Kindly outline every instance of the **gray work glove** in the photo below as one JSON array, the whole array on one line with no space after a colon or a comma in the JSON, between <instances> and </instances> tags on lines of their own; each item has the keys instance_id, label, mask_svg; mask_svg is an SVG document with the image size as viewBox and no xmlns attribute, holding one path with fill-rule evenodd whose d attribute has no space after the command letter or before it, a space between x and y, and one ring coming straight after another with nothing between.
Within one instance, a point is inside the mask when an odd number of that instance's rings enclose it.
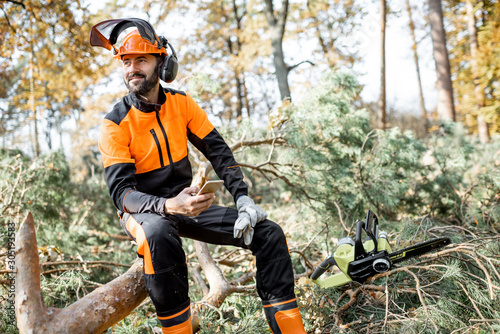
<instances>
[{"instance_id":1,"label":"gray work glove","mask_svg":"<svg viewBox=\"0 0 500 334\"><path fill-rule=\"evenodd\" d=\"M254 228L257 223L262 221L267 218L267 213L259 206L255 205L254 201L247 196L240 196L237 201L236 204L238 212L238 217L235 223L234 228L234 238L239 238L243 237L245 245L249 245L251 244L254 232Z\"/></svg>"}]
</instances>

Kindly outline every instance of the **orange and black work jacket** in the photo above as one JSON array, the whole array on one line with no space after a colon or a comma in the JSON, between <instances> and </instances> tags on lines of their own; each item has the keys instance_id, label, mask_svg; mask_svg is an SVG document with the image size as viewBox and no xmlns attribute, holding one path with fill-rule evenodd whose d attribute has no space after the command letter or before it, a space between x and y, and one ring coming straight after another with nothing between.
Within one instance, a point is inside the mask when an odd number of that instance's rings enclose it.
<instances>
[{"instance_id":1,"label":"orange and black work jacket","mask_svg":"<svg viewBox=\"0 0 500 334\"><path fill-rule=\"evenodd\" d=\"M205 155L212 165L219 178L224 180L225 186L235 199L248 193L248 186L244 183L242 171L237 164L230 149L221 136L208 119L206 114L189 95L183 92L160 87L159 104L152 104L142 101L132 93L124 97L103 120L99 140L99 147L102 155L106 179L114 205L121 211L131 213L151 213L164 214L164 205L167 198L174 197L185 188L190 186L192 179L192 171L188 156L188 140Z\"/></svg>"}]
</instances>

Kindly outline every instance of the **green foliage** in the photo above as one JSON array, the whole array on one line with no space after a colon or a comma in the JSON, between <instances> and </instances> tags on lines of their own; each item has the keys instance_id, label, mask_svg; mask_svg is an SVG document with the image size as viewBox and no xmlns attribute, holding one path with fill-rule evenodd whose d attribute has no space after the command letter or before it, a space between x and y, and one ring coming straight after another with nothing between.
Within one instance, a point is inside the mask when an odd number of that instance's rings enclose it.
<instances>
[{"instance_id":1,"label":"green foliage","mask_svg":"<svg viewBox=\"0 0 500 334\"><path fill-rule=\"evenodd\" d=\"M303 251L307 258L320 259L328 254L332 239L346 235L339 227L338 215L350 223L363 218L367 208L371 208L381 219L381 228L390 232L395 250L435 236L438 222L452 223L466 230L498 231L499 189L498 151L500 143L496 140L484 146L467 135L459 124L442 124L439 130L424 140L419 140L410 132L402 132L397 129L382 131L370 129L368 117L364 111L355 108L356 84L350 74L334 71L327 74L304 101L280 109L270 116L276 138L285 138L285 142L274 147L247 148L238 159L257 165L271 156L272 166L286 182L276 182L272 175L273 183L264 182L254 173L249 175L254 191L273 200L262 201L271 217L282 225L288 236L296 273L303 273L305 265L295 254L302 244L312 245ZM413 275L404 270L398 271L388 277L387 284L391 289L388 314L385 309L385 295L378 289L361 294L352 307L339 311L347 302L346 292L354 286L339 289L323 290L299 281L299 296L308 333L359 333L364 331L394 333L435 332L434 325L445 333L462 327L481 316L473 309L463 310L472 300L483 305L477 308L491 319L497 319L498 302L491 298L487 284L471 290L477 277L495 276L492 284L498 286L498 276L494 268L498 263L498 237L493 251L483 248L477 248L486 270L480 270L469 255L451 255L434 265L414 265L414 272L425 292L421 300L415 290L416 281ZM255 141L265 136L243 126L232 132L232 138L251 139L241 134L251 133ZM468 236L451 232L447 234L457 244L470 240ZM496 324L476 323L475 327L487 333ZM403 320L389 322L381 329L387 314ZM385 285L385 279L378 279L373 286L378 287ZM335 322L332 318L352 326L349 330ZM459 284L469 287L464 291Z\"/></svg>"},{"instance_id":2,"label":"green foliage","mask_svg":"<svg viewBox=\"0 0 500 334\"><path fill-rule=\"evenodd\" d=\"M300 279L297 285L296 293L303 320L305 330L309 333L315 333L320 329L327 333L332 328L331 323L331 316L334 314L336 306L336 302L342 293L340 290L334 289L323 289L305 279Z\"/></svg>"},{"instance_id":3,"label":"green foliage","mask_svg":"<svg viewBox=\"0 0 500 334\"><path fill-rule=\"evenodd\" d=\"M64 307L82 297L79 293L84 293L88 290L85 286L85 282L88 278L88 274L76 271L67 271L59 275L51 277L41 276L41 285L42 289L45 293L43 297L46 304L55 307Z\"/></svg>"},{"instance_id":4,"label":"green foliage","mask_svg":"<svg viewBox=\"0 0 500 334\"><path fill-rule=\"evenodd\" d=\"M427 212L435 216L454 221L460 224L472 226L480 225L492 227L498 229L499 220L500 198L498 194L500 179L498 152L500 144L497 140L486 145L482 145L465 135L462 127L457 124L446 125L435 135L429 138L427 144L429 149L423 162L427 170L424 182L421 183L421 191L419 196L423 204L428 208Z\"/></svg>"},{"instance_id":5,"label":"green foliage","mask_svg":"<svg viewBox=\"0 0 500 334\"><path fill-rule=\"evenodd\" d=\"M80 247L83 240L89 246L101 246L103 242L113 242L107 237L88 237L89 230L104 231L113 234L120 233L120 229L116 216L115 210L109 198L107 187L100 175L77 185L71 181L67 160L61 152L55 152L36 159L31 159L21 154L15 155L7 151L0 159L0 166L1 186L6 192L8 200L0 203L0 212L6 215L8 221L14 220L18 223L28 210L32 213L38 228L42 227L37 237L39 246L54 245L65 253L73 253ZM65 238L69 232L73 238Z\"/></svg>"},{"instance_id":6,"label":"green foliage","mask_svg":"<svg viewBox=\"0 0 500 334\"><path fill-rule=\"evenodd\" d=\"M234 296L229 298L219 309L201 306L200 319L200 331L197 333L204 334L228 333L243 334L249 333L256 334L261 334L270 333L265 319L260 301L254 296L247 297L243 296Z\"/></svg>"},{"instance_id":7,"label":"green foliage","mask_svg":"<svg viewBox=\"0 0 500 334\"><path fill-rule=\"evenodd\" d=\"M393 214L395 208L405 205L404 198L409 189L411 180L421 178L419 161L425 148L410 132L401 133L398 129L383 131L370 129L368 115L364 110L353 108L353 102L358 91L358 86L352 75L341 71L331 71L325 75L319 85L299 105L292 105L284 111L289 119L284 123L283 130L288 146L277 159L288 169L282 171L300 191L301 197L309 200L321 216L338 216L337 204L345 216L354 218L362 216L367 207L372 207L380 216Z\"/></svg>"},{"instance_id":8,"label":"green foliage","mask_svg":"<svg viewBox=\"0 0 500 334\"><path fill-rule=\"evenodd\" d=\"M109 329L104 333L125 334L143 334L156 333L153 331L161 326L159 321L155 316L151 316L151 312L147 313L142 307L138 307L135 311L126 318L121 321L115 326Z\"/></svg>"},{"instance_id":9,"label":"green foliage","mask_svg":"<svg viewBox=\"0 0 500 334\"><path fill-rule=\"evenodd\" d=\"M487 146L482 146L465 134L463 128L457 124L443 124L439 131L425 140L417 139L410 131L402 132L396 128L383 131L370 129L368 115L364 111L353 107L357 91L357 83L350 74L340 71L331 71L325 75L317 87L301 102L283 109L273 118L280 120L276 126L286 139L286 147L276 153L280 171L293 185L293 191L300 199L308 202L315 210L320 218L342 216L352 221L361 219L369 207L385 220L394 220L406 216L430 214L434 216L468 224L475 219L476 223L486 220L489 225L496 225L498 214L498 185L500 174L498 170L497 143L493 142ZM486 196L481 203L489 208L478 209L476 196ZM480 169L492 173L477 173Z\"/></svg>"}]
</instances>

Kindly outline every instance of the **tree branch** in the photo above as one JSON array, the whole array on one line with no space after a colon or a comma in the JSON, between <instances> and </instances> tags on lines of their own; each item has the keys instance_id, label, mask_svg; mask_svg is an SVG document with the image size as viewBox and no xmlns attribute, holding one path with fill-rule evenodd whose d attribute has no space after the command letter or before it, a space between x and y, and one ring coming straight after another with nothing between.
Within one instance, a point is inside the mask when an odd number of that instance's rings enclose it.
<instances>
[{"instance_id":1,"label":"tree branch","mask_svg":"<svg viewBox=\"0 0 500 334\"><path fill-rule=\"evenodd\" d=\"M6 2L16 4L14 5L19 5L23 7L23 9L26 9L26 7L24 3L20 1L10 0L2 0L2 2Z\"/></svg>"},{"instance_id":2,"label":"tree branch","mask_svg":"<svg viewBox=\"0 0 500 334\"><path fill-rule=\"evenodd\" d=\"M315 62L314 64L313 62L309 60L306 60L302 61L296 64L289 66L288 65L288 70L289 72L302 64L307 63L308 63L313 66L315 66Z\"/></svg>"}]
</instances>

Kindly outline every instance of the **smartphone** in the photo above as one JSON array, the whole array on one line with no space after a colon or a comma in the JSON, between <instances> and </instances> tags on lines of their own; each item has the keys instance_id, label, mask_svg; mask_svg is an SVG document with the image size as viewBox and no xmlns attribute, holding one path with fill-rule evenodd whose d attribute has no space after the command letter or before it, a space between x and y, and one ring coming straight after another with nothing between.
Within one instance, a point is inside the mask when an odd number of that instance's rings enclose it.
<instances>
[{"instance_id":1,"label":"smartphone","mask_svg":"<svg viewBox=\"0 0 500 334\"><path fill-rule=\"evenodd\" d=\"M211 180L206 182L197 194L198 195L204 194L207 193L214 193L223 185L224 181L222 180Z\"/></svg>"}]
</instances>

